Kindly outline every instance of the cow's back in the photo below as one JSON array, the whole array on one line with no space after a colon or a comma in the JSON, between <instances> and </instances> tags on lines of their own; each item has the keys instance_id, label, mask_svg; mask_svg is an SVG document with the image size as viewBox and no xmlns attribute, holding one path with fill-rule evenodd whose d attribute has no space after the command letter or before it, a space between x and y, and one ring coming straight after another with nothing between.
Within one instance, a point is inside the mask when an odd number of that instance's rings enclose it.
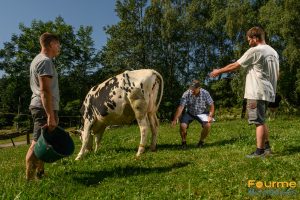
<instances>
[{"instance_id":1,"label":"cow's back","mask_svg":"<svg viewBox=\"0 0 300 200\"><path fill-rule=\"evenodd\" d=\"M86 97L81 110L84 119L89 119L89 121L100 121L108 125L119 124L127 124L131 122L135 119L135 115L131 104L130 103L130 99L138 98L140 99L144 98L145 102L148 103L149 101L149 95L153 89L153 85L156 80L156 71L149 69L142 70L126 71L116 76L109 79L98 85L93 87L89 92ZM148 107L148 105L143 105Z\"/></svg>"}]
</instances>

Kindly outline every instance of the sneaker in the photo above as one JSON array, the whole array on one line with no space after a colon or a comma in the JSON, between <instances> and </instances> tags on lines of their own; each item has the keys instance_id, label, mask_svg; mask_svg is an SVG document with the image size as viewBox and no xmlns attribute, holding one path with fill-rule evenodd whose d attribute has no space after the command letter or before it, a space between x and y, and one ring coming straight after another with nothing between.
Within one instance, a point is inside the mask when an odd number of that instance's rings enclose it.
<instances>
[{"instance_id":1,"label":"sneaker","mask_svg":"<svg viewBox=\"0 0 300 200\"><path fill-rule=\"evenodd\" d=\"M182 142L181 148L182 150L186 150L187 148L187 146L186 142Z\"/></svg>"},{"instance_id":2,"label":"sneaker","mask_svg":"<svg viewBox=\"0 0 300 200\"><path fill-rule=\"evenodd\" d=\"M266 155L270 155L272 153L270 143L269 145L269 141L268 141L266 142L265 143L265 153Z\"/></svg>"},{"instance_id":3,"label":"sneaker","mask_svg":"<svg viewBox=\"0 0 300 200\"><path fill-rule=\"evenodd\" d=\"M266 148L264 152L265 155L268 156L266 155L271 155L272 153L272 151L270 147L268 148Z\"/></svg>"},{"instance_id":4,"label":"sneaker","mask_svg":"<svg viewBox=\"0 0 300 200\"><path fill-rule=\"evenodd\" d=\"M36 174L36 178L38 179L42 179L45 175L45 174L44 170L40 170L42 171L38 171Z\"/></svg>"},{"instance_id":5,"label":"sneaker","mask_svg":"<svg viewBox=\"0 0 300 200\"><path fill-rule=\"evenodd\" d=\"M264 158L265 157L265 153L260 154L259 155L256 151L248 155L246 155L246 158Z\"/></svg>"},{"instance_id":6,"label":"sneaker","mask_svg":"<svg viewBox=\"0 0 300 200\"><path fill-rule=\"evenodd\" d=\"M199 143L195 146L198 148L203 148L204 146L204 142L203 141L199 141Z\"/></svg>"}]
</instances>

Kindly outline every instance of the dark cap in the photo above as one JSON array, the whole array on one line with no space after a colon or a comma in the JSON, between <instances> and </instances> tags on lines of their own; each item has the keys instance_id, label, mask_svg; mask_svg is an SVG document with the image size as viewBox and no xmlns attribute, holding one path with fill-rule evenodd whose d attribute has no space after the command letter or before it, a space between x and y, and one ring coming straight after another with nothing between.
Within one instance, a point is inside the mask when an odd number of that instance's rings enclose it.
<instances>
[{"instance_id":1,"label":"dark cap","mask_svg":"<svg viewBox=\"0 0 300 200\"><path fill-rule=\"evenodd\" d=\"M200 85L199 81L193 81L191 85L190 84L190 89L195 89L200 87Z\"/></svg>"}]
</instances>

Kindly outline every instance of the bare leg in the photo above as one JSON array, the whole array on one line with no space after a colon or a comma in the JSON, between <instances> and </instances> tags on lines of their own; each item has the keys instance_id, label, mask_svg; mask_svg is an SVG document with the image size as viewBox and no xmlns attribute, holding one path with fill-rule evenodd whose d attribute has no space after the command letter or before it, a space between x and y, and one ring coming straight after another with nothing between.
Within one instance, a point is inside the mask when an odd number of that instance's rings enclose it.
<instances>
[{"instance_id":1,"label":"bare leg","mask_svg":"<svg viewBox=\"0 0 300 200\"><path fill-rule=\"evenodd\" d=\"M200 141L204 142L204 140L208 135L210 130L211 124L212 123L208 123L204 124L201 132Z\"/></svg>"},{"instance_id":2,"label":"bare leg","mask_svg":"<svg viewBox=\"0 0 300 200\"><path fill-rule=\"evenodd\" d=\"M181 123L180 126L180 132L181 138L183 143L186 142L187 130L188 125L185 123Z\"/></svg>"},{"instance_id":3,"label":"bare leg","mask_svg":"<svg viewBox=\"0 0 300 200\"><path fill-rule=\"evenodd\" d=\"M257 148L264 149L265 133L265 125L263 124L261 125L256 125L256 136L257 144Z\"/></svg>"},{"instance_id":4,"label":"bare leg","mask_svg":"<svg viewBox=\"0 0 300 200\"><path fill-rule=\"evenodd\" d=\"M37 165L35 166L37 166L36 171L37 173L36 172L36 177L40 179L44 174L44 162L41 160L37 160Z\"/></svg>"},{"instance_id":5,"label":"bare leg","mask_svg":"<svg viewBox=\"0 0 300 200\"><path fill-rule=\"evenodd\" d=\"M33 180L35 177L35 172L37 165L37 159L34 153L34 145L37 143L34 141L32 141L31 146L30 146L26 155L26 179L29 180Z\"/></svg>"},{"instance_id":6,"label":"bare leg","mask_svg":"<svg viewBox=\"0 0 300 200\"><path fill-rule=\"evenodd\" d=\"M270 141L269 140L269 130L266 124L264 124L264 142Z\"/></svg>"}]
</instances>

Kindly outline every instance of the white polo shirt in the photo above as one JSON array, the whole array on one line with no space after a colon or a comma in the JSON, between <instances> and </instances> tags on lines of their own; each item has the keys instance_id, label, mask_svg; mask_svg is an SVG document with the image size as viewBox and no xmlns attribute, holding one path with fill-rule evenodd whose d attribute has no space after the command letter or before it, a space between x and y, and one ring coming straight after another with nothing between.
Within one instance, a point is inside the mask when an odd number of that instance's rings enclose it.
<instances>
[{"instance_id":1,"label":"white polo shirt","mask_svg":"<svg viewBox=\"0 0 300 200\"><path fill-rule=\"evenodd\" d=\"M273 48L265 44L261 45L261 44L247 50L241 58L237 61L241 66L247 70L244 99L245 98L247 99L262 100L270 102L275 102L275 97L277 84L277 80L279 75L279 57L277 53Z\"/></svg>"}]
</instances>

